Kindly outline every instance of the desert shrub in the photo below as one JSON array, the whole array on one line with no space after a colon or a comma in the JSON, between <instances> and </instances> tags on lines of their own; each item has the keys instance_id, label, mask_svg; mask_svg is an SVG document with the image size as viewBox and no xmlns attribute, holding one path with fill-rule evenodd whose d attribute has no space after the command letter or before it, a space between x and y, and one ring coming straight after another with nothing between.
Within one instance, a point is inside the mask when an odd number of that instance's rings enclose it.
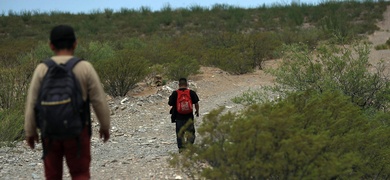
<instances>
[{"instance_id":1,"label":"desert shrub","mask_svg":"<svg viewBox=\"0 0 390 180\"><path fill-rule=\"evenodd\" d=\"M49 47L45 44L42 43L34 49L24 54L17 56L17 58L5 68L0 68L0 80L1 84L0 89L0 109L10 109L21 108L24 101L27 90L35 68L38 63L50 57L51 53Z\"/></svg>"},{"instance_id":2,"label":"desert shrub","mask_svg":"<svg viewBox=\"0 0 390 180\"><path fill-rule=\"evenodd\" d=\"M170 163L175 167L179 168L193 178L200 176L207 179L370 179L374 178L387 179L390 172L389 165L389 148L390 143L389 138L390 134L386 132L390 130L388 122L384 127L380 118L368 116L356 104L352 103L348 97L337 91L319 93L315 91L305 91L305 92L289 94L285 99L272 103L266 103L262 105L254 105L239 113L223 113L223 108L212 111L207 115L198 130L201 137L200 142L190 147L182 153L174 155Z\"/></svg>"},{"instance_id":3,"label":"desert shrub","mask_svg":"<svg viewBox=\"0 0 390 180\"><path fill-rule=\"evenodd\" d=\"M218 67L225 71L226 71L232 74L236 74L236 75L248 73L253 71L253 63L251 59L245 54L244 53L242 47L232 47L224 49L220 49L218 53L221 56L217 57L219 58L219 63Z\"/></svg>"},{"instance_id":4,"label":"desert shrub","mask_svg":"<svg viewBox=\"0 0 390 180\"><path fill-rule=\"evenodd\" d=\"M166 43L165 47L167 47L167 50L174 50L181 53L181 54L189 56L195 58L198 62L203 63L202 60L206 49L204 46L204 41L207 41L203 36L199 35L184 34L179 36L170 38L168 43Z\"/></svg>"},{"instance_id":5,"label":"desert shrub","mask_svg":"<svg viewBox=\"0 0 390 180\"><path fill-rule=\"evenodd\" d=\"M203 65L215 66L220 68L233 74L244 74L252 71L256 68L262 69L264 61L267 60L278 57L277 53L282 45L282 42L276 34L271 32L255 32L248 34L241 34L225 32L220 34L210 35L203 40L206 44L204 49L205 53L203 53L200 59Z\"/></svg>"},{"instance_id":6,"label":"desert shrub","mask_svg":"<svg viewBox=\"0 0 390 180\"><path fill-rule=\"evenodd\" d=\"M142 6L139 8L139 12L143 15L148 15L152 13L152 11L150 7L146 6Z\"/></svg>"},{"instance_id":7,"label":"desert shrub","mask_svg":"<svg viewBox=\"0 0 390 180\"><path fill-rule=\"evenodd\" d=\"M274 101L279 99L279 95L275 94L272 93L270 88L268 87L263 87L260 89L249 89L240 95L233 98L232 101L233 102L237 104L241 104L247 106L255 104L261 104Z\"/></svg>"},{"instance_id":8,"label":"desert shrub","mask_svg":"<svg viewBox=\"0 0 390 180\"><path fill-rule=\"evenodd\" d=\"M328 39L326 33L325 34L322 30L313 27L313 28L302 29L290 28L284 28L283 30L279 31L278 36L279 40L285 44L296 44L294 43L306 44L310 49L314 49L320 41Z\"/></svg>"},{"instance_id":9,"label":"desert shrub","mask_svg":"<svg viewBox=\"0 0 390 180\"><path fill-rule=\"evenodd\" d=\"M1 96L0 97L0 109L15 109L22 108L26 96L25 95L27 91L31 77L33 73L34 67L28 67L24 65L13 68L4 69L0 69L0 80L1 84L0 91Z\"/></svg>"},{"instance_id":10,"label":"desert shrub","mask_svg":"<svg viewBox=\"0 0 390 180\"><path fill-rule=\"evenodd\" d=\"M1 43L0 44L0 67L9 68L7 67L12 67L20 63L17 60L20 56L25 54L33 49L37 46L36 42L35 41L23 39L24 40L6 40Z\"/></svg>"},{"instance_id":11,"label":"desert shrub","mask_svg":"<svg viewBox=\"0 0 390 180\"><path fill-rule=\"evenodd\" d=\"M162 25L169 26L173 21L173 16L174 14L172 8L169 3L167 4L165 4L160 11L156 16L158 19L159 24L164 24Z\"/></svg>"},{"instance_id":12,"label":"desert shrub","mask_svg":"<svg viewBox=\"0 0 390 180\"><path fill-rule=\"evenodd\" d=\"M85 36L97 36L98 32L101 30L99 26L97 26L97 22L92 19L88 21L85 21L82 25L83 29L86 33L82 34ZM89 14L90 17L95 17L98 15L96 14Z\"/></svg>"},{"instance_id":13,"label":"desert shrub","mask_svg":"<svg viewBox=\"0 0 390 180\"><path fill-rule=\"evenodd\" d=\"M389 46L390 46L390 38L388 39L387 39L385 44Z\"/></svg>"},{"instance_id":14,"label":"desert shrub","mask_svg":"<svg viewBox=\"0 0 390 180\"><path fill-rule=\"evenodd\" d=\"M93 63L95 63L103 60L112 59L115 53L115 51L110 43L111 42L104 42L104 43L96 41L91 41L91 42L79 44L79 45L76 49L75 55L79 57L84 58L89 61Z\"/></svg>"},{"instance_id":15,"label":"desert shrub","mask_svg":"<svg viewBox=\"0 0 390 180\"><path fill-rule=\"evenodd\" d=\"M167 67L167 71L166 73L169 79L173 80L177 80L180 78L185 77L183 78L188 78L188 76L193 75L199 73L200 66L197 60L194 59L190 57L186 56L183 55L183 56L178 57L175 61L168 64Z\"/></svg>"},{"instance_id":16,"label":"desert shrub","mask_svg":"<svg viewBox=\"0 0 390 180\"><path fill-rule=\"evenodd\" d=\"M4 110L0 109L0 146L5 145L9 145L11 142L19 140L23 138L23 129L24 119L23 112L21 108L17 109L10 109Z\"/></svg>"},{"instance_id":17,"label":"desert shrub","mask_svg":"<svg viewBox=\"0 0 390 180\"><path fill-rule=\"evenodd\" d=\"M141 57L137 56L137 53L132 50L123 50L118 52L112 59L108 59L102 60L96 66L106 92L113 96L125 96L129 90L133 88L136 84L145 78L149 72L149 62Z\"/></svg>"},{"instance_id":18,"label":"desert shrub","mask_svg":"<svg viewBox=\"0 0 390 180\"><path fill-rule=\"evenodd\" d=\"M249 44L249 48L248 49L250 52L249 58L252 59L253 63L253 68L256 68L263 69L263 64L265 60L268 60L276 57L276 53L278 49L282 46L282 43L274 33L268 32L263 32L261 33L253 33L246 37Z\"/></svg>"},{"instance_id":19,"label":"desert shrub","mask_svg":"<svg viewBox=\"0 0 390 180\"><path fill-rule=\"evenodd\" d=\"M146 76L146 80L149 80L149 82L146 83L153 84L154 82L150 82L151 79L152 80L154 81L154 78L158 77L156 76L161 76L161 79L162 77L164 82L164 80L166 81L167 76L166 78L167 67L163 66L165 65L159 64L155 64L150 67L149 66L149 71L150 73Z\"/></svg>"},{"instance_id":20,"label":"desert shrub","mask_svg":"<svg viewBox=\"0 0 390 180\"><path fill-rule=\"evenodd\" d=\"M14 93L14 89L16 89L18 85L14 83L16 80L18 73L17 71L16 73L16 69L0 69L0 81L2 85L1 84L0 91L1 96L0 99L0 109L7 109L14 108L15 102L14 98L21 98Z\"/></svg>"},{"instance_id":21,"label":"desert shrub","mask_svg":"<svg viewBox=\"0 0 390 180\"><path fill-rule=\"evenodd\" d=\"M203 7L199 5L195 4L191 5L190 4L189 10L190 8L191 12L196 13L202 13L209 10L207 7Z\"/></svg>"},{"instance_id":22,"label":"desert shrub","mask_svg":"<svg viewBox=\"0 0 390 180\"><path fill-rule=\"evenodd\" d=\"M105 8L104 11L105 16L107 19L111 19L112 15L113 17L114 11L114 10L109 8Z\"/></svg>"},{"instance_id":23,"label":"desert shrub","mask_svg":"<svg viewBox=\"0 0 390 180\"><path fill-rule=\"evenodd\" d=\"M287 47L286 51L286 56L277 69L272 69L268 70L275 78L277 92L296 91L304 91L312 88L318 92L332 91L336 90L341 92L350 97L352 102L365 109L371 108L380 109L386 109L390 100L388 95L390 92L390 83L385 73L385 67L383 61L375 65L371 65L368 60L370 51L368 45L361 44L350 47L342 47L327 45L320 46L315 52L308 49L307 46L295 45Z\"/></svg>"},{"instance_id":24,"label":"desert shrub","mask_svg":"<svg viewBox=\"0 0 390 180\"><path fill-rule=\"evenodd\" d=\"M235 74L244 74L253 71L254 65L254 55L253 50L255 50L256 42L252 40L252 44L248 43L249 40L243 35L231 33L227 32L213 36L210 36L207 46L209 47L205 56L205 65L209 65L218 67L230 73Z\"/></svg>"},{"instance_id":25,"label":"desert shrub","mask_svg":"<svg viewBox=\"0 0 390 180\"><path fill-rule=\"evenodd\" d=\"M288 12L286 13L287 17L286 16L287 21L287 25L288 23L291 27L300 26L304 23L305 14L303 12L304 8L299 4L295 2L292 2L290 7L288 8L286 8Z\"/></svg>"},{"instance_id":26,"label":"desert shrub","mask_svg":"<svg viewBox=\"0 0 390 180\"><path fill-rule=\"evenodd\" d=\"M381 45L376 45L375 48L375 50L384 50L389 49L389 45L385 44L379 44Z\"/></svg>"},{"instance_id":27,"label":"desert shrub","mask_svg":"<svg viewBox=\"0 0 390 180\"><path fill-rule=\"evenodd\" d=\"M182 55L183 55L178 49L172 48L170 47L171 41L167 39L157 37L147 42L145 46L139 49L138 53L140 53L140 56L144 57L148 60L153 64L167 64L173 62L177 59Z\"/></svg>"},{"instance_id":28,"label":"desert shrub","mask_svg":"<svg viewBox=\"0 0 390 180\"><path fill-rule=\"evenodd\" d=\"M390 45L390 38L384 43L386 44L380 44L375 46L375 49L378 50L382 50L389 49Z\"/></svg>"},{"instance_id":29,"label":"desert shrub","mask_svg":"<svg viewBox=\"0 0 390 180\"><path fill-rule=\"evenodd\" d=\"M0 80L1 84L0 89L0 142L9 142L13 141L18 140L23 137L23 125L24 119L23 112L25 103L26 95L34 70L38 63L47 58L52 54L49 48L46 43L41 43L34 49L28 52L17 57L13 63L6 68L0 68Z\"/></svg>"},{"instance_id":30,"label":"desert shrub","mask_svg":"<svg viewBox=\"0 0 390 180\"><path fill-rule=\"evenodd\" d=\"M28 23L31 19L33 15L33 12L32 11L24 10L25 11L21 11L19 14L22 19L24 23Z\"/></svg>"}]
</instances>

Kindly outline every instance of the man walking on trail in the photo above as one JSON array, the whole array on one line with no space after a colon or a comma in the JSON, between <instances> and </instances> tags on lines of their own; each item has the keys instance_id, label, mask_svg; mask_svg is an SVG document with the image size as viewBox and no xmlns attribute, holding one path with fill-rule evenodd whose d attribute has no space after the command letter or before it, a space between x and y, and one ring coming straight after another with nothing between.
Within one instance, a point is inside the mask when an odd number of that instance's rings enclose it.
<instances>
[{"instance_id":1,"label":"man walking on trail","mask_svg":"<svg viewBox=\"0 0 390 180\"><path fill-rule=\"evenodd\" d=\"M179 83L179 89L173 92L169 98L168 104L172 107L171 111L172 115L172 121L176 123L176 129L177 143L180 153L186 145L182 143L185 137L184 135L188 132L188 137L187 141L192 144L194 143L195 139L195 128L194 124L193 103L195 106L195 115L199 118L199 103L198 105L199 100L198 95L193 91L188 88L188 83L186 78L180 78Z\"/></svg>"},{"instance_id":2,"label":"man walking on trail","mask_svg":"<svg viewBox=\"0 0 390 180\"><path fill-rule=\"evenodd\" d=\"M35 69L28 92L25 113L25 123L24 125L27 143L33 150L35 146L35 142L39 142L37 128L40 128L41 139L44 152L43 156L45 175L46 179L62 179L63 171L63 158L65 157L68 168L72 179L90 179L90 170L91 152L90 148L91 138L91 125L89 103L91 103L99 122L100 126L99 133L104 142L107 142L110 136L109 132L110 122L109 110L104 91L99 78L93 66L88 62L73 57L77 43L75 34L72 27L65 25L60 25L53 28L50 34L50 47L55 55L51 59L39 64ZM62 70L67 73L61 73L73 78L67 78L65 82L77 82L77 92L83 104L83 108L70 110L70 114L77 114L77 123L75 118L66 119L62 121L57 119L61 119L64 109L58 109L59 105L64 108L67 102L68 104L68 110L70 106L75 107L74 103L68 103L75 100L75 99L51 101L41 101L42 97L48 97L53 99L50 94L43 90L57 85L65 88L57 88L56 92L68 88L67 84L58 80L58 76L48 76ZM66 126L72 124L79 129L76 136L71 138L62 138L66 136L57 135L54 139L52 135L60 132L64 134L75 131L74 129L60 128L52 126L53 121ZM54 109L42 112L38 110L43 106ZM54 79L49 83L45 83L50 77ZM71 68L68 68L67 64L73 64ZM51 122L51 128L47 128ZM56 117L50 119L46 117ZM62 98L58 96L54 98Z\"/></svg>"}]
</instances>

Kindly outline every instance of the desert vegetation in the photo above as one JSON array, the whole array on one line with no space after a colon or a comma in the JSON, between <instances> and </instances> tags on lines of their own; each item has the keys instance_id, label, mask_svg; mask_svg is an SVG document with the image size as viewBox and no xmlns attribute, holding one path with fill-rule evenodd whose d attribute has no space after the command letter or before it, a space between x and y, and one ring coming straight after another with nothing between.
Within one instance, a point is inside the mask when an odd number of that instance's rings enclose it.
<instances>
[{"instance_id":1,"label":"desert vegetation","mask_svg":"<svg viewBox=\"0 0 390 180\"><path fill-rule=\"evenodd\" d=\"M174 9L167 5L158 11L152 11L147 6L136 9L123 8L119 10L107 9L75 14L57 11L45 12L34 11L10 12L0 15L0 142L10 142L23 139L23 114L25 97L32 73L38 63L52 55L47 45L49 30L58 23L74 26L78 40L77 56L87 59L96 67L107 93L113 96L125 96L130 89L147 77L158 74L166 81L198 74L200 66L217 67L233 75L245 74L257 69L264 69L265 60L284 59L277 69L265 69L276 78L275 86L265 87L263 91L252 91L235 98L235 102L245 104L245 110L234 113L216 109L207 116L199 129L200 142L179 155L173 155L172 165L179 167L191 177L201 176L212 179L388 179L390 174L389 163L389 115L388 110L390 85L386 76L384 64L373 65L376 69L369 72L368 53L369 44L363 43L365 36L377 30L376 22L383 19L383 13L390 3L385 1L325 1L317 5L296 3L272 5L246 9L224 4L216 4L211 7L192 6L186 8ZM387 43L375 48L388 49Z\"/></svg>"},{"instance_id":2,"label":"desert vegetation","mask_svg":"<svg viewBox=\"0 0 390 180\"><path fill-rule=\"evenodd\" d=\"M225 112L223 108L217 109L207 115L198 131L202 138L201 142L192 146L182 155L173 155L172 165L181 169L191 177L203 176L208 179L376 179L389 179L390 170L388 166L390 141L388 141L390 127L388 107L390 102L388 98L390 84L382 61L376 65L375 71L370 72L367 67L369 51L365 43L343 48L328 44L319 46L316 50L309 50L306 45L292 45L284 47L285 53L284 57L278 68L266 70L275 77L276 85L264 87L261 91L251 90L233 99L234 102L243 104L248 108L237 113Z\"/></svg>"}]
</instances>

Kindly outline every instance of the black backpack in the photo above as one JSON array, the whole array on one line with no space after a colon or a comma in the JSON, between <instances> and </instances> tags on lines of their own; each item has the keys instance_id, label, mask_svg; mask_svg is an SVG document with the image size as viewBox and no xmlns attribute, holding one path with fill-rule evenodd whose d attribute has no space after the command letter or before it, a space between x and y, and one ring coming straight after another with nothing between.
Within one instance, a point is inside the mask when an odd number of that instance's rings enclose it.
<instances>
[{"instance_id":1,"label":"black backpack","mask_svg":"<svg viewBox=\"0 0 390 180\"><path fill-rule=\"evenodd\" d=\"M51 59L44 61L48 68L48 70L42 82L35 108L36 114L37 126L40 130L42 139L47 138L50 140L55 139L67 139L74 138L78 139L82 131L85 126L89 111L89 104L82 99L82 93L80 85L72 70L75 65L83 59L77 58L72 58L65 64L57 64Z\"/></svg>"}]
</instances>

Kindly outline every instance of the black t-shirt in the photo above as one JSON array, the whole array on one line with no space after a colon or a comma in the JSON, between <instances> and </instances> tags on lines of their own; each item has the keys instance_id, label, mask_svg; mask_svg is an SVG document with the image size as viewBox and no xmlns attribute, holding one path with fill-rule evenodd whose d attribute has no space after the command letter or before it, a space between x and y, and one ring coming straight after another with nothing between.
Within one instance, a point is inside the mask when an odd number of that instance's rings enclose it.
<instances>
[{"instance_id":1,"label":"black t-shirt","mask_svg":"<svg viewBox=\"0 0 390 180\"><path fill-rule=\"evenodd\" d=\"M169 96L169 100L168 104L171 106L173 106L173 114L177 116L176 117L175 119L179 120L183 120L194 119L194 117L193 113L185 114L179 114L176 109L176 105L177 97L178 95L176 91L173 91L170 97ZM199 98L195 91L191 90L190 89L190 94L192 103L195 104L199 102ZM188 88L180 88L179 90L183 91L187 89Z\"/></svg>"}]
</instances>

